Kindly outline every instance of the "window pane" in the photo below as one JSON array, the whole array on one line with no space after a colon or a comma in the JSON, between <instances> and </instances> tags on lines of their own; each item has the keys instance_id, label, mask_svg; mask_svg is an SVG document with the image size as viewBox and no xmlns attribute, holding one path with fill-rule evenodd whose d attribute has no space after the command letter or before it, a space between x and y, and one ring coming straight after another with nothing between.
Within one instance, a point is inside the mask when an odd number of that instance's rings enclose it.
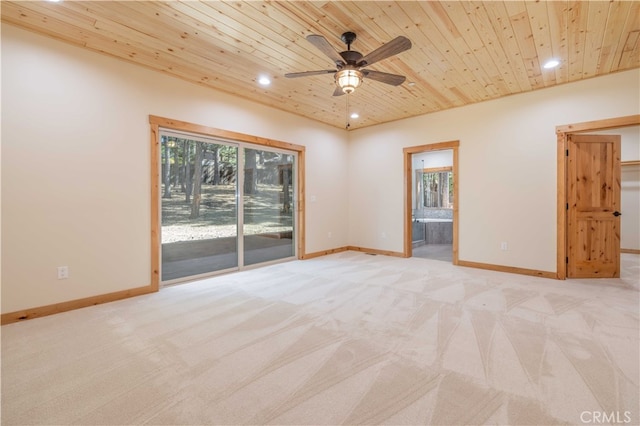
<instances>
[{"instance_id":1,"label":"window pane","mask_svg":"<svg viewBox=\"0 0 640 426\"><path fill-rule=\"evenodd\" d=\"M238 263L237 248L237 165L237 147L229 145L211 143L172 136L161 135L162 225L161 235L162 245L162 280L166 281L184 277L237 267Z\"/></svg>"},{"instance_id":2,"label":"window pane","mask_svg":"<svg viewBox=\"0 0 640 426\"><path fill-rule=\"evenodd\" d=\"M295 255L294 244L294 205L293 201L294 185L294 155L264 150L245 149L243 213L244 221L243 231L244 239L244 264L249 265L263 262L291 257Z\"/></svg>"},{"instance_id":3,"label":"window pane","mask_svg":"<svg viewBox=\"0 0 640 426\"><path fill-rule=\"evenodd\" d=\"M424 207L431 208L453 208L453 174L447 171L445 172L429 172L422 175L423 179L424 197Z\"/></svg>"}]
</instances>

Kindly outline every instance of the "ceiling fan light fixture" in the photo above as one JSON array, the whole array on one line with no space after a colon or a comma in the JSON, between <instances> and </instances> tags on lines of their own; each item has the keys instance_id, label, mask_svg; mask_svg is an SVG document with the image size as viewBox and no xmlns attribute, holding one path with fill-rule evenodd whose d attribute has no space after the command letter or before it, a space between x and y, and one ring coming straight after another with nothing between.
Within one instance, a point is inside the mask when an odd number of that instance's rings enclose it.
<instances>
[{"instance_id":1,"label":"ceiling fan light fixture","mask_svg":"<svg viewBox=\"0 0 640 426\"><path fill-rule=\"evenodd\" d=\"M363 73L361 71L354 69L345 69L338 71L335 75L335 79L336 83L342 90L345 94L349 94L355 91L355 89L361 85L363 77Z\"/></svg>"}]
</instances>

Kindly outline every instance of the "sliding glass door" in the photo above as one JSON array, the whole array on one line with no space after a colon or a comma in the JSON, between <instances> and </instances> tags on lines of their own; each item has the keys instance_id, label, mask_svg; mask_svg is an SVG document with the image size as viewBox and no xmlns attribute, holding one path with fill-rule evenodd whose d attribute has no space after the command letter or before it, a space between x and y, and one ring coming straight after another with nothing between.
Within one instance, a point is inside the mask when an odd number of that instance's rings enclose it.
<instances>
[{"instance_id":1,"label":"sliding glass door","mask_svg":"<svg viewBox=\"0 0 640 426\"><path fill-rule=\"evenodd\" d=\"M162 282L234 268L238 267L237 245L238 231L237 210L237 171L238 147L231 144L225 144L191 135L169 132L161 132L161 207L162 227L161 231L162 253Z\"/></svg>"},{"instance_id":2,"label":"sliding glass door","mask_svg":"<svg viewBox=\"0 0 640 426\"><path fill-rule=\"evenodd\" d=\"M295 221L293 198L295 182L295 154L269 149L255 149L250 146L167 130L160 131L161 258L161 279L164 284L225 271L240 269L245 266L295 257L294 235ZM242 165L239 173L238 164Z\"/></svg>"},{"instance_id":3,"label":"sliding glass door","mask_svg":"<svg viewBox=\"0 0 640 426\"><path fill-rule=\"evenodd\" d=\"M295 255L294 236L294 224L295 218L293 205L294 183L293 175L294 169L294 155L276 151L244 148L243 214L243 251L244 265L249 265L291 257Z\"/></svg>"}]
</instances>

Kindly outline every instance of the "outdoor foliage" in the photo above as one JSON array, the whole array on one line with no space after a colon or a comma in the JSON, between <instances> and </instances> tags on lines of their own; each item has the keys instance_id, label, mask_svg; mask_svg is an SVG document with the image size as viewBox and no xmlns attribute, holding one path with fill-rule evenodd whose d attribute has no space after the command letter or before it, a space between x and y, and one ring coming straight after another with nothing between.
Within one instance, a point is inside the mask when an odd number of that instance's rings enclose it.
<instances>
[{"instance_id":1,"label":"outdoor foliage","mask_svg":"<svg viewBox=\"0 0 640 426\"><path fill-rule=\"evenodd\" d=\"M161 141L162 211L162 243L237 235L236 223L237 217L236 187L238 168L238 147L231 145L205 143L186 139L163 136ZM291 230L293 225L293 216L291 206L292 194L291 155L268 151L245 149L245 160L242 170L244 174L244 235Z\"/></svg>"}]
</instances>

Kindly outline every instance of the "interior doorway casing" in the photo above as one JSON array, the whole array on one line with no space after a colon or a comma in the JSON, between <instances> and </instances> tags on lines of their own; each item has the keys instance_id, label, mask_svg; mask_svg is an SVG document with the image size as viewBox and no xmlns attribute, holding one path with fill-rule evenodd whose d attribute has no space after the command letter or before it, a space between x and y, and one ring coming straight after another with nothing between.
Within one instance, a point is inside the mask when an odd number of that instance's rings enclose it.
<instances>
[{"instance_id":1,"label":"interior doorway casing","mask_svg":"<svg viewBox=\"0 0 640 426\"><path fill-rule=\"evenodd\" d=\"M444 142L403 148L404 162L404 252L404 257L411 257L412 253L412 191L412 181L413 177L412 168L412 155L425 152L445 150L453 150L453 162L452 166L454 183L453 192L454 199L453 212L453 226L452 259L452 264L457 265L459 260L458 249L458 215L460 202L459 193L460 180L458 166L458 155L459 141L450 141Z\"/></svg>"},{"instance_id":2,"label":"interior doorway casing","mask_svg":"<svg viewBox=\"0 0 640 426\"><path fill-rule=\"evenodd\" d=\"M568 242L567 217L566 205L567 201L567 158L566 154L568 147L568 139L569 135L574 134L633 126L640 124L640 114L634 115L579 123L557 126L556 128L557 140L557 251L557 278L563 280L567 278L567 246Z\"/></svg>"}]
</instances>

